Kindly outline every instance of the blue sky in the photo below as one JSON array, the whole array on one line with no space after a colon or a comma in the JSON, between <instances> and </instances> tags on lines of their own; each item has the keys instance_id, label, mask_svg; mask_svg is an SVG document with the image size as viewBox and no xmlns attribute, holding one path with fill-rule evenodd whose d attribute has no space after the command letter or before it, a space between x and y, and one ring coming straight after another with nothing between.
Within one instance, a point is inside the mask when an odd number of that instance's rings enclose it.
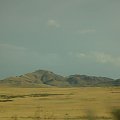
<instances>
[{"instance_id":1,"label":"blue sky","mask_svg":"<svg viewBox=\"0 0 120 120\"><path fill-rule=\"evenodd\" d=\"M104 76L114 78L120 78L120 28L120 13L119 15L120 7L120 0L0 0L0 77L1 79L9 76L20 75L25 73L34 71L38 69L50 70L56 73L66 76L72 74L83 74L100 76Z\"/></svg>"}]
</instances>

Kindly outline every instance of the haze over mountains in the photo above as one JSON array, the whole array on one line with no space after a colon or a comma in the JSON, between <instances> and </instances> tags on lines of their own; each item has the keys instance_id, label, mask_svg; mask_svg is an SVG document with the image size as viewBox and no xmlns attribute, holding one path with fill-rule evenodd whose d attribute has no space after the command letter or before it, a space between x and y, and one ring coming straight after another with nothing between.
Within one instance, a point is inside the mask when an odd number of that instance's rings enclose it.
<instances>
[{"instance_id":1,"label":"haze over mountains","mask_svg":"<svg viewBox=\"0 0 120 120\"><path fill-rule=\"evenodd\" d=\"M4 86L19 87L53 87L51 86L58 87L79 87L96 86L120 86L120 79L117 79L117 80L105 77L99 77L93 76L81 75L75 74L77 75L72 75L65 77L64 77L60 75L58 75L50 71L42 70L37 70L37 71L14 77L10 77L3 80L0 80L0 85Z\"/></svg>"}]
</instances>

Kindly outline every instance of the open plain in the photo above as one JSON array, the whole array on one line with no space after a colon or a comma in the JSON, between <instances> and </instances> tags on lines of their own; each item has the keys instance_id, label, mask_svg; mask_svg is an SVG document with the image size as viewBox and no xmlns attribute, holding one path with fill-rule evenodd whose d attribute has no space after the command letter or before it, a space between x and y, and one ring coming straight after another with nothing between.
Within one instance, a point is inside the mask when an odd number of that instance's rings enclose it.
<instances>
[{"instance_id":1,"label":"open plain","mask_svg":"<svg viewBox=\"0 0 120 120\"><path fill-rule=\"evenodd\" d=\"M55 87L51 88L19 88L1 87L0 90L0 120L42 120L46 119L57 120L77 120L88 119L89 116L94 116L95 119L102 120L106 119L108 120L112 120L113 118L112 114L111 113L113 109L117 109L120 108L120 87L90 87L70 88L59 88Z\"/></svg>"}]
</instances>

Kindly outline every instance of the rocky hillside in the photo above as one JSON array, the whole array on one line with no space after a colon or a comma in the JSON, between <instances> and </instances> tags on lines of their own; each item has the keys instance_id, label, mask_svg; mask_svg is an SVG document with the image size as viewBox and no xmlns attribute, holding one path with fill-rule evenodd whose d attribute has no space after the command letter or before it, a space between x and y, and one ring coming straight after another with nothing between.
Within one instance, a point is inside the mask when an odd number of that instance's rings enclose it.
<instances>
[{"instance_id":1,"label":"rocky hillside","mask_svg":"<svg viewBox=\"0 0 120 120\"><path fill-rule=\"evenodd\" d=\"M0 85L5 86L23 87L54 87L52 86L57 87L78 87L83 86L81 87L88 86L120 86L120 79L115 80L110 78L102 77L91 76L83 75L71 75L67 77L64 77L56 74L50 71L42 70L37 70L37 71L30 73L25 74L20 76L12 77L7 78L3 80L0 80Z\"/></svg>"},{"instance_id":2,"label":"rocky hillside","mask_svg":"<svg viewBox=\"0 0 120 120\"><path fill-rule=\"evenodd\" d=\"M98 86L109 85L109 82L115 81L113 79L104 77L89 76L85 75L73 75L69 76L70 77L66 80L69 82L71 86L76 86L74 87L79 86ZM106 83L108 84L105 84Z\"/></svg>"},{"instance_id":3,"label":"rocky hillside","mask_svg":"<svg viewBox=\"0 0 120 120\"><path fill-rule=\"evenodd\" d=\"M53 72L42 70L37 70L37 71L30 73L29 73L22 75L14 77L10 77L3 80L0 80L0 84L2 85L13 86L28 87L42 87L57 86L61 87L64 86L68 86L65 80L65 78L59 75L53 73Z\"/></svg>"}]
</instances>

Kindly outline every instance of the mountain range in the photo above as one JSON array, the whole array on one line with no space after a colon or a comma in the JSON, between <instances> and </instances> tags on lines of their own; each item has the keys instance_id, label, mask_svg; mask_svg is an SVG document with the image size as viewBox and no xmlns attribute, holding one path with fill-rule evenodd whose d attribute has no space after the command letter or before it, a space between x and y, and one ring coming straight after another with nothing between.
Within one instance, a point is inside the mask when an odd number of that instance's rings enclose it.
<instances>
[{"instance_id":1,"label":"mountain range","mask_svg":"<svg viewBox=\"0 0 120 120\"><path fill-rule=\"evenodd\" d=\"M28 73L26 74L14 77L10 77L2 80L0 80L0 86L4 86L19 87L82 87L105 86L120 86L120 79L115 79L104 77L89 76L85 75L80 75L78 74L72 75L65 77L64 77L60 75L58 75L50 71L44 70L38 70L31 73Z\"/></svg>"}]
</instances>

